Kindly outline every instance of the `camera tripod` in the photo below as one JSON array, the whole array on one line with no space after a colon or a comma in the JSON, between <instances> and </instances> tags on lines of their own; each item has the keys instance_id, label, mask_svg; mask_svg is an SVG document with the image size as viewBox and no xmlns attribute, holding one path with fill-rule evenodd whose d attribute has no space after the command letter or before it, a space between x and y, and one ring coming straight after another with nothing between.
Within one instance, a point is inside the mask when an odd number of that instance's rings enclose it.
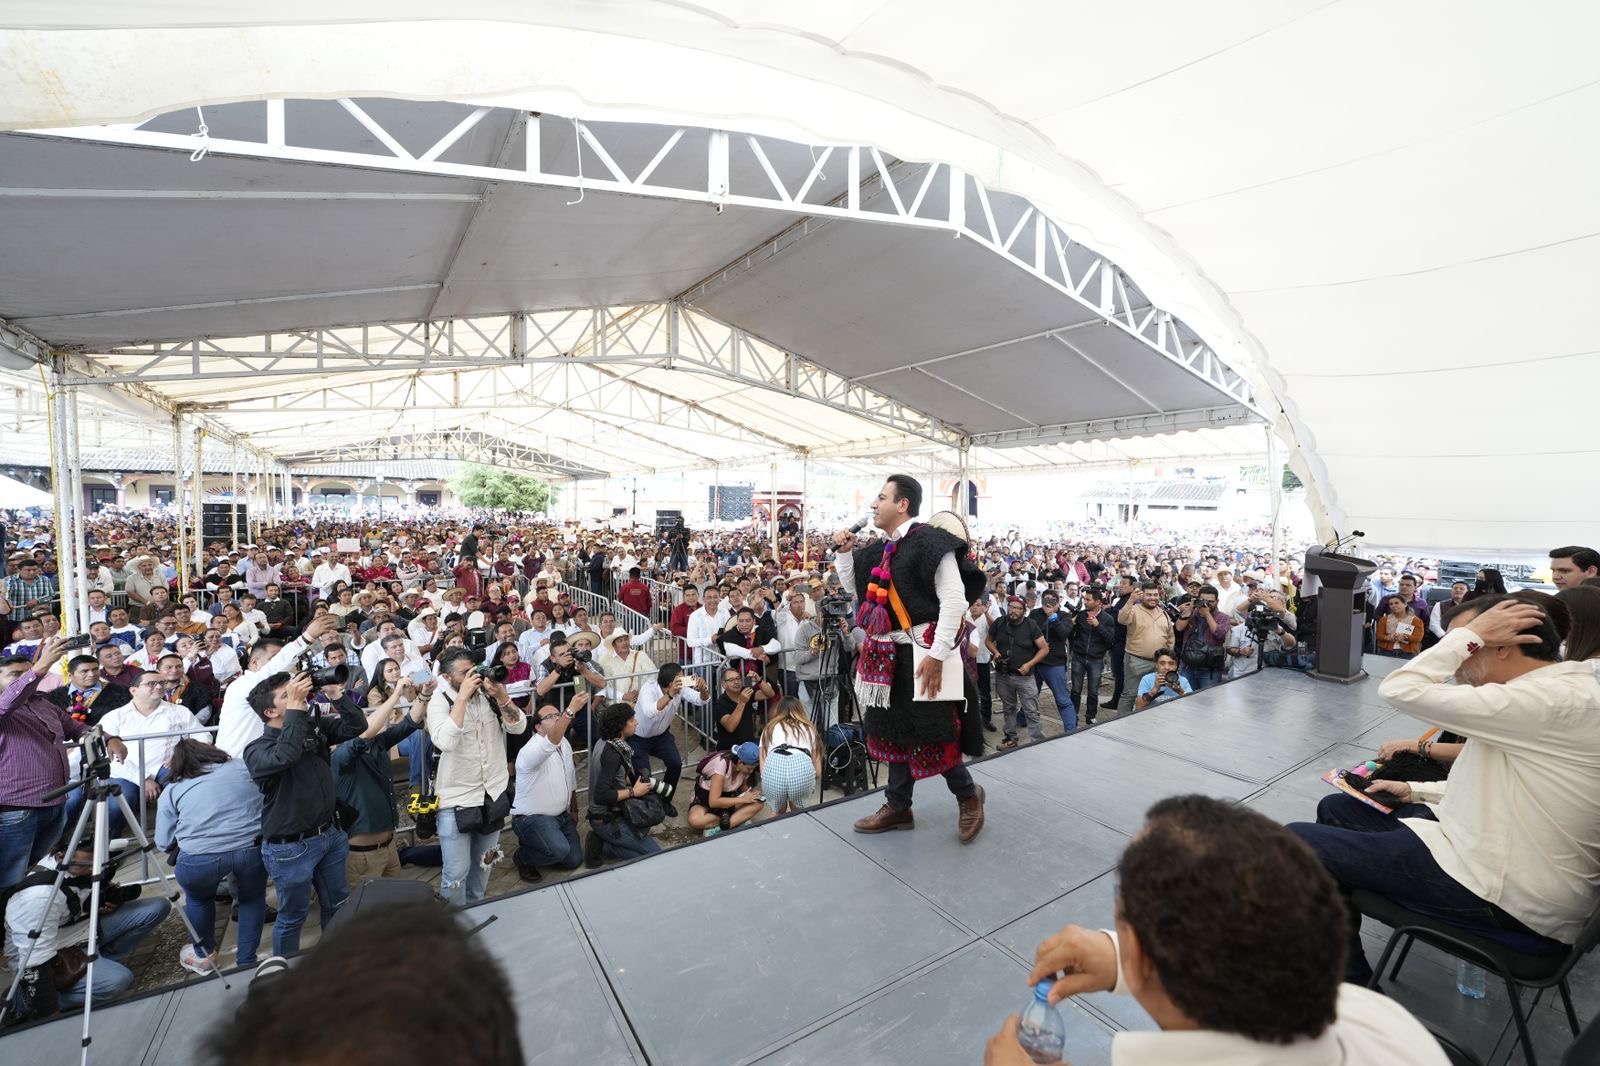
<instances>
[{"instance_id":1,"label":"camera tripod","mask_svg":"<svg viewBox=\"0 0 1600 1066\"><path fill-rule=\"evenodd\" d=\"M71 746L81 746L82 756L81 776L41 798L47 802L83 786L86 800L70 836L39 924L27 932L28 952L21 960L0 1009L0 1026L7 1020L20 985L38 945L43 926L63 889L84 833L93 824L93 860L89 876L90 896L88 911L87 969L83 977L84 1001L81 1040L81 1063L88 1064L95 964L98 959L101 897L105 881L109 879L110 804L115 803L142 852L153 857L155 850L140 821L110 777L110 759L103 734L97 725ZM154 864L164 885L170 880L171 890L167 898L175 907L193 944L202 940L180 903L181 892L174 875L161 870L158 859ZM213 955L212 975L229 987Z\"/></svg>"},{"instance_id":2,"label":"camera tripod","mask_svg":"<svg viewBox=\"0 0 1600 1066\"><path fill-rule=\"evenodd\" d=\"M837 710L832 719L840 725L860 719L848 657L844 654L845 628L849 623L848 616L821 615L827 623L820 630L821 646L818 653L818 677L811 715L819 737L826 736L831 709ZM863 779L870 778L872 788L877 786L878 764L868 756ZM854 755L854 747L848 744L843 747L844 763L831 767L837 772L844 773ZM834 755L830 750L824 757L831 765Z\"/></svg>"}]
</instances>

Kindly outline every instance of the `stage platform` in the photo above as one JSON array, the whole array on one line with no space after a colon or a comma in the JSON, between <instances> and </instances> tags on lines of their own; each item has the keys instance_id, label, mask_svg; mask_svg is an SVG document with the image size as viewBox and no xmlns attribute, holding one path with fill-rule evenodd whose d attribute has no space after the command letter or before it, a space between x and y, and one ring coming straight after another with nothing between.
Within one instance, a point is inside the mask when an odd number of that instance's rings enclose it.
<instances>
[{"instance_id":1,"label":"stage platform","mask_svg":"<svg viewBox=\"0 0 1600 1066\"><path fill-rule=\"evenodd\" d=\"M1421 725L1383 704L1375 680L1344 687L1270 670L1172 704L972 764L987 793L987 826L971 846L957 844L955 802L938 780L917 786L917 830L862 837L849 826L882 802L873 792L471 908L474 921L499 915L484 937L514 981L529 1062L706 1066L737 1063L972 1064L981 1060L984 1041L1029 994L1024 982L1037 943L1065 923L1110 924L1116 858L1152 803L1173 793L1197 792L1244 801L1281 821L1308 820L1327 789L1319 774L1369 757L1379 740L1422 733ZM214 981L196 981L95 1012L93 1063L189 1063L199 1034L227 1021L245 988L242 979L227 993ZM1477 1002L1456 993L1453 961L1419 945L1391 994L1439 1029L1455 1035L1487 1062L1505 1062L1512 1045L1509 1007L1502 989ZM1133 1001L1100 993L1068 1003L1068 1060L1076 1066L1108 1063L1113 1032L1153 1025ZM46 1066L78 1061L78 1017L0 1036L0 1060ZM1557 1063L1570 1038L1556 998L1550 996L1536 1011L1540 1062ZM1580 1021L1600 1010L1600 974L1592 956L1572 978ZM1369 657L1368 670L1385 673L1395 661ZM1382 931L1371 929L1368 955L1376 960Z\"/></svg>"}]
</instances>

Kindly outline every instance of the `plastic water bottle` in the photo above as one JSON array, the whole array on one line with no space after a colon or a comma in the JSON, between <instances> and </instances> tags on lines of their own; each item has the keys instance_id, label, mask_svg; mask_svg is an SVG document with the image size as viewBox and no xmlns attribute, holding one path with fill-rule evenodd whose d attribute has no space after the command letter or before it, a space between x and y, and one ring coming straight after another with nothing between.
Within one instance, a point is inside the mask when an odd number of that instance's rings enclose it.
<instances>
[{"instance_id":1,"label":"plastic water bottle","mask_svg":"<svg viewBox=\"0 0 1600 1066\"><path fill-rule=\"evenodd\" d=\"M1021 1013L1018 1028L1018 1038L1022 1047L1035 1063L1055 1063L1062 1060L1065 1042L1065 1023L1060 1011L1049 1003L1048 994L1054 982L1046 978L1035 985L1033 997Z\"/></svg>"},{"instance_id":2,"label":"plastic water bottle","mask_svg":"<svg viewBox=\"0 0 1600 1066\"><path fill-rule=\"evenodd\" d=\"M1486 995L1486 973L1482 968L1468 963L1463 960L1458 960L1456 971L1456 983L1458 991L1462 996L1474 999L1483 999Z\"/></svg>"}]
</instances>

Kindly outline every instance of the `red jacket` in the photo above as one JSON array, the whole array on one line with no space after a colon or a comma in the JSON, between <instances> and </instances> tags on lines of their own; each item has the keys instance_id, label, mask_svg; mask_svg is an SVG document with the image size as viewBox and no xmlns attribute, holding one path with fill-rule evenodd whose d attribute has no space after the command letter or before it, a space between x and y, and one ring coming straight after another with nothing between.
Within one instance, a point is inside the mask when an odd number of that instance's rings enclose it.
<instances>
[{"instance_id":1,"label":"red jacket","mask_svg":"<svg viewBox=\"0 0 1600 1066\"><path fill-rule=\"evenodd\" d=\"M651 593L648 586L641 580L629 580L621 586L617 599L624 605L646 617L651 617L653 608Z\"/></svg>"}]
</instances>

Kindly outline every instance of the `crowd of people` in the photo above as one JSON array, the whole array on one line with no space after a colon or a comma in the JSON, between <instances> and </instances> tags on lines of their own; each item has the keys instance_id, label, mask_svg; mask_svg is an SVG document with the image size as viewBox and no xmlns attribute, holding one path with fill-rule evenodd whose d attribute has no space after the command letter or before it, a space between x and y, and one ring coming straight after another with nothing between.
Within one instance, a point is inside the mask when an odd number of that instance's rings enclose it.
<instances>
[{"instance_id":1,"label":"crowd of people","mask_svg":"<svg viewBox=\"0 0 1600 1066\"><path fill-rule=\"evenodd\" d=\"M458 905L481 899L503 850L522 880L659 851L653 828L674 817L691 833L713 834L804 807L821 793L828 745L852 704L850 661L870 639L855 616L856 586L820 531L731 529L609 530L477 512L362 520L309 512L269 519L239 544L215 543L184 559L169 515L119 511L89 518L82 602L76 576L58 574L53 531L45 518L11 516L13 548L0 589L0 866L8 965L26 972L20 1013L36 1016L80 1001L86 852L65 853L86 790L45 798L78 778L80 758L68 745L86 734L104 737L110 786L168 853L198 937L179 954L184 968L206 974L218 965L216 900L234 900L238 965L255 963L264 934L275 956L295 952L314 897L325 923L355 884L419 863L440 866L439 895ZM1308 668L1314 643L1315 598L1302 599L1298 551L1273 558L1263 529L1187 534L1136 526L1099 542L1068 528L1046 542L1010 532L965 537L981 585L958 629L976 711L999 751L1044 738L1040 703L1046 691L1064 732L1175 700L1266 667ZM1436 560L1382 557L1367 594L1371 650L1427 663L1434 645L1458 655L1506 592L1497 570L1441 585ZM1557 660L1596 655L1589 585L1600 584L1600 555L1568 546L1549 553L1562 622ZM167 913L166 901L113 892L101 943L102 961L123 958ZM1421 754L1447 767L1502 741L1477 718L1446 716L1459 734ZM1302 833L1347 889L1346 860L1310 828ZM119 995L133 975L109 965L96 970L95 996ZM1517 928L1543 938L1570 934L1570 914ZM1371 829L1342 809L1318 820L1345 833ZM60 615L85 609L86 635L65 639ZM682 796L686 751L678 736L703 749ZM1418 782L1400 798L1421 806L1439 793ZM57 901L48 887L63 866L72 889ZM1436 811L1441 824L1469 808L1463 802ZM111 814L111 835L126 836L119 804ZM1493 820L1476 799L1468 818Z\"/></svg>"}]
</instances>

